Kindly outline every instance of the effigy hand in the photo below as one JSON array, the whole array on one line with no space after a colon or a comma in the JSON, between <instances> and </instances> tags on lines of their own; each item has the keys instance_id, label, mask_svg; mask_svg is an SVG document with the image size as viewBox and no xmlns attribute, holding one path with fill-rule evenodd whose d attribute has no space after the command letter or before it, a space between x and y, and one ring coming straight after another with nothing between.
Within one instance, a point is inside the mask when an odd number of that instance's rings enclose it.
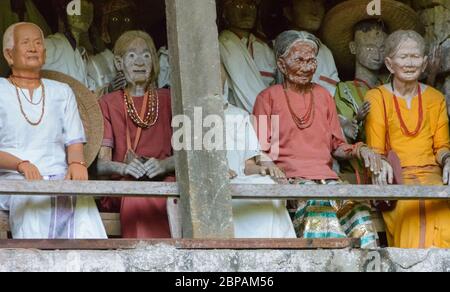
<instances>
[{"instance_id":1,"label":"effigy hand","mask_svg":"<svg viewBox=\"0 0 450 292\"><path fill-rule=\"evenodd\" d=\"M359 148L359 153L358 158L362 160L364 163L365 167L371 171L373 175L379 175L382 169L382 160L381 155L377 154L373 150L366 146L363 146Z\"/></svg>"},{"instance_id":2,"label":"effigy hand","mask_svg":"<svg viewBox=\"0 0 450 292\"><path fill-rule=\"evenodd\" d=\"M123 72L121 71L119 71L114 79L111 84L113 93L115 91L116 91L124 89L127 85L127 81Z\"/></svg>"},{"instance_id":3,"label":"effigy hand","mask_svg":"<svg viewBox=\"0 0 450 292\"><path fill-rule=\"evenodd\" d=\"M428 73L428 77L427 81L428 85L433 86L435 86L436 78L442 66L443 52L441 46L438 44L434 44L436 45L433 45L431 50L431 54L429 58L428 66L426 70Z\"/></svg>"},{"instance_id":4,"label":"effigy hand","mask_svg":"<svg viewBox=\"0 0 450 292\"><path fill-rule=\"evenodd\" d=\"M78 164L72 164L70 165L69 165L67 173L65 179L68 180L80 181L84 181L88 180L88 171L86 166Z\"/></svg>"},{"instance_id":5,"label":"effigy hand","mask_svg":"<svg viewBox=\"0 0 450 292\"><path fill-rule=\"evenodd\" d=\"M122 168L121 175L124 176L129 175L136 179L139 179L145 176L146 172L144 164L137 158L134 158L130 163L126 164L123 165L123 170Z\"/></svg>"},{"instance_id":6,"label":"effigy hand","mask_svg":"<svg viewBox=\"0 0 450 292\"><path fill-rule=\"evenodd\" d=\"M341 125L343 130L346 137L351 139L353 141L357 139L359 133L359 129L358 122L355 120L351 120L343 118L342 120L341 118Z\"/></svg>"},{"instance_id":7,"label":"effigy hand","mask_svg":"<svg viewBox=\"0 0 450 292\"><path fill-rule=\"evenodd\" d=\"M28 161L24 161L20 163L19 164L17 168L18 172L22 174L25 178L27 180L33 181L36 180L42 180L43 178L39 171L37 167Z\"/></svg>"},{"instance_id":8,"label":"effigy hand","mask_svg":"<svg viewBox=\"0 0 450 292\"><path fill-rule=\"evenodd\" d=\"M444 163L443 172L443 181L444 185L449 185L450 181L450 159L448 158L447 158Z\"/></svg>"},{"instance_id":9,"label":"effigy hand","mask_svg":"<svg viewBox=\"0 0 450 292\"><path fill-rule=\"evenodd\" d=\"M229 179L231 180L237 177L238 176L236 172L235 171L230 169L228 172Z\"/></svg>"},{"instance_id":10,"label":"effigy hand","mask_svg":"<svg viewBox=\"0 0 450 292\"><path fill-rule=\"evenodd\" d=\"M356 116L356 120L358 123L363 122L364 122L366 118L370 111L371 106L370 102L367 101L363 103L363 104L358 111L357 115Z\"/></svg>"},{"instance_id":11,"label":"effigy hand","mask_svg":"<svg viewBox=\"0 0 450 292\"><path fill-rule=\"evenodd\" d=\"M277 179L281 179L286 178L286 176L284 172L278 167L275 165L271 165L273 166L261 166L260 169L260 174L263 176L269 175L273 178Z\"/></svg>"},{"instance_id":12,"label":"effigy hand","mask_svg":"<svg viewBox=\"0 0 450 292\"><path fill-rule=\"evenodd\" d=\"M377 185L384 185L393 184L394 178L393 168L391 166L386 160L382 159L381 164L382 162L381 170L379 174L372 174L372 182Z\"/></svg>"},{"instance_id":13,"label":"effigy hand","mask_svg":"<svg viewBox=\"0 0 450 292\"><path fill-rule=\"evenodd\" d=\"M166 165L163 160L159 160L154 158L151 158L144 164L145 174L149 179L152 179L156 177L167 173L167 170Z\"/></svg>"}]
</instances>

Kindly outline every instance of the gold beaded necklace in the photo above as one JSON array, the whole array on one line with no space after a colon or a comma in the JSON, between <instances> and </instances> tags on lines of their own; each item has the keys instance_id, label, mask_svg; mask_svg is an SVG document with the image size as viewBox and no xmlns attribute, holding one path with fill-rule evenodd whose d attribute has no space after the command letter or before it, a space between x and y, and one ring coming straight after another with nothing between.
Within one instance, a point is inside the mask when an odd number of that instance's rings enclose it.
<instances>
[{"instance_id":1,"label":"gold beaded necklace","mask_svg":"<svg viewBox=\"0 0 450 292\"><path fill-rule=\"evenodd\" d=\"M41 99L38 103L34 103L29 101L28 98L25 98L30 104L35 105L39 105L42 101L42 105L41 114L39 118L36 122L31 121L25 112L23 106L20 96L19 89L18 85L11 79L13 78L9 78L9 81L14 85L16 92L17 100L18 100L21 113L25 119L29 124L33 126L37 126L42 122L45 112L45 88L43 82L39 79L39 83L42 88L42 95Z\"/></svg>"},{"instance_id":2,"label":"gold beaded necklace","mask_svg":"<svg viewBox=\"0 0 450 292\"><path fill-rule=\"evenodd\" d=\"M133 98L124 90L124 100L128 114L132 120L138 127L142 128L147 129L155 125L158 119L159 115L159 98L156 89L152 88L145 93L144 100L148 100L148 110L143 121L140 117L134 104ZM144 107L147 105L143 104L142 106Z\"/></svg>"}]
</instances>

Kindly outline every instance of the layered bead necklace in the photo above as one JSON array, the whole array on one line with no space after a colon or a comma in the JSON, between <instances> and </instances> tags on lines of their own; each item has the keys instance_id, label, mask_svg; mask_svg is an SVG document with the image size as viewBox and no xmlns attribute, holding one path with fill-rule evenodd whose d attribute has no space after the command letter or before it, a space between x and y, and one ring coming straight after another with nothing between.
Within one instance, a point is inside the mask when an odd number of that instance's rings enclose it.
<instances>
[{"instance_id":1,"label":"layered bead necklace","mask_svg":"<svg viewBox=\"0 0 450 292\"><path fill-rule=\"evenodd\" d=\"M148 100L147 105L145 103L141 106L143 107L149 106L144 119L141 118L134 104L133 98L124 90L124 100L127 112L132 121L140 128L147 129L155 125L158 119L159 115L159 98L156 90L153 86L145 93L144 100Z\"/></svg>"},{"instance_id":2,"label":"layered bead necklace","mask_svg":"<svg viewBox=\"0 0 450 292\"><path fill-rule=\"evenodd\" d=\"M14 85L16 92L16 94L20 109L21 113L26 121L31 125L33 126L37 126L42 122L45 112L45 102L46 98L45 93L45 87L43 83L40 78L38 79L19 77L13 75L9 77L9 81ZM41 114L39 118L36 122L35 122L30 119L25 112L20 95L19 90L19 86L14 82L13 78L18 78L34 80L39 80L39 84L42 89L41 99L37 102L35 103L27 97L25 93L23 91L21 87L20 90L28 103L34 106L36 106L42 103Z\"/></svg>"},{"instance_id":3,"label":"layered bead necklace","mask_svg":"<svg viewBox=\"0 0 450 292\"><path fill-rule=\"evenodd\" d=\"M283 91L285 96L290 113L294 122L299 129L302 130L309 128L312 124L314 120L315 112L314 106L315 104L315 97L312 89L309 90L310 102L305 114L303 116L299 117L297 115L294 111L291 104L287 90L287 87L285 86ZM306 93L304 96L306 102L306 95L307 97Z\"/></svg>"},{"instance_id":4,"label":"layered bead necklace","mask_svg":"<svg viewBox=\"0 0 450 292\"><path fill-rule=\"evenodd\" d=\"M406 123L404 121L401 113L399 104L398 99L395 93L394 83L392 80L391 85L393 93L393 97L396 111L400 124L403 134L409 137L416 137L418 134L422 126L424 116L423 107L423 102L421 88L420 83L418 86L418 93L419 105L418 122L416 127L414 131L410 131L407 127Z\"/></svg>"}]
</instances>

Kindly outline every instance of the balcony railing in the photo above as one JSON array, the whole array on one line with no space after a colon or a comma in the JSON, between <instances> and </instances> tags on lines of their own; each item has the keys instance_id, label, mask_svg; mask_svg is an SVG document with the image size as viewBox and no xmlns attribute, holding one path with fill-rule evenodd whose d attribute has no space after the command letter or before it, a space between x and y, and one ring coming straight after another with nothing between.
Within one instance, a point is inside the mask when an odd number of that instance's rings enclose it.
<instances>
[{"instance_id":1,"label":"balcony railing","mask_svg":"<svg viewBox=\"0 0 450 292\"><path fill-rule=\"evenodd\" d=\"M355 185L232 185L230 187L233 199L270 199L293 200L316 199L339 200L450 200L450 188L446 186L391 186ZM101 197L105 196L118 197L149 197L180 198L177 183L143 182L91 181L81 182L67 181L37 182L15 181L0 181L0 195L29 195L86 196ZM358 247L358 241L350 239L322 240L289 239L245 240L236 239L228 240L166 239L168 240L145 240L145 244L166 244L185 249L312 249L316 248L333 249L352 247ZM138 246L143 240L112 239L106 240L8 240L3 237L0 241L0 248L30 248L47 250L76 249L131 249ZM102 218L108 231L109 235L118 236L118 227L113 223L119 220L118 215L102 214ZM0 217L0 234L8 231L8 219L4 212Z\"/></svg>"}]
</instances>

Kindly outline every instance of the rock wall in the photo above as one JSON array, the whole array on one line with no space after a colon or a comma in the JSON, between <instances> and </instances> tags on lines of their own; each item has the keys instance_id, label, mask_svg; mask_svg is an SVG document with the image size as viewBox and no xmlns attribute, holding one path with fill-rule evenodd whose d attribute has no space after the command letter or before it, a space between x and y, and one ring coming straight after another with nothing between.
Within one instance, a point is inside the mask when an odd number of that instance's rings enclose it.
<instances>
[{"instance_id":1,"label":"rock wall","mask_svg":"<svg viewBox=\"0 0 450 292\"><path fill-rule=\"evenodd\" d=\"M361 272L369 271L398 272L413 272L423 271L450 272L450 250L415 250L383 249L376 251L353 250L349 249L339 250L249 250L183 250L164 245L154 246L147 246L143 245L134 250L112 251L49 251L27 250L0 250L0 272L25 271L55 271L94 272L101 271L134 272L138 271L203 272L300 272L308 271L321 272L329 271L338 272L350 271Z\"/></svg>"}]
</instances>

